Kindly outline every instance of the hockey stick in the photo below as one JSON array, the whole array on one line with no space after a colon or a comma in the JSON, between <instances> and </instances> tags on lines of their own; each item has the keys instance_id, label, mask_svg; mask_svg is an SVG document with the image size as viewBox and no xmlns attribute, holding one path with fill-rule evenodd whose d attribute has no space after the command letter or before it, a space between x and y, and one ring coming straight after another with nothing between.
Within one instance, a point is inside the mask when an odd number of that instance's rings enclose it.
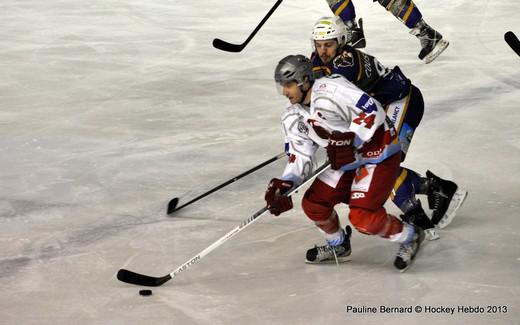
<instances>
[{"instance_id":1,"label":"hockey stick","mask_svg":"<svg viewBox=\"0 0 520 325\"><path fill-rule=\"evenodd\" d=\"M508 45L514 50L516 54L520 56L520 42L516 35L511 31L509 31L505 33L504 38Z\"/></svg>"},{"instance_id":2,"label":"hockey stick","mask_svg":"<svg viewBox=\"0 0 520 325\"><path fill-rule=\"evenodd\" d=\"M167 275L160 277L155 277L141 274L124 269L120 269L117 274L117 279L123 282L138 285L155 287L163 284L176 276L180 273L186 270L194 264L201 260L205 256L230 239L251 224L261 216L268 210L267 207L263 207L253 215L209 246ZM327 162L319 168L300 185L292 189L284 195L290 196L301 188L310 181L327 169L329 163Z\"/></svg>"},{"instance_id":3,"label":"hockey stick","mask_svg":"<svg viewBox=\"0 0 520 325\"><path fill-rule=\"evenodd\" d=\"M174 212L179 210L188 205L203 198L216 191L230 184L251 173L273 162L286 156L285 151L279 154L258 165L227 181L200 195L197 197L185 203L178 207L177 206L180 198L176 197L169 201L167 209L167 214L169 215Z\"/></svg>"},{"instance_id":4,"label":"hockey stick","mask_svg":"<svg viewBox=\"0 0 520 325\"><path fill-rule=\"evenodd\" d=\"M275 4L271 9L254 30L246 40L241 44L235 44L229 43L220 39L216 38L213 41L213 46L218 49L229 52L241 52L265 23L268 19L282 2L284 0L278 0Z\"/></svg>"}]
</instances>

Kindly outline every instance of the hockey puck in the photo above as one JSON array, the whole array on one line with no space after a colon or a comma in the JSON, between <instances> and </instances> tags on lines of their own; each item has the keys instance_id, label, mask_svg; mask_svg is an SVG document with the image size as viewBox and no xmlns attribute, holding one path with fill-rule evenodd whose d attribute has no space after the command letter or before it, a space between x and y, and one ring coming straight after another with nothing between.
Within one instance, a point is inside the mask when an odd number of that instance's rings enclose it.
<instances>
[{"instance_id":1,"label":"hockey puck","mask_svg":"<svg viewBox=\"0 0 520 325\"><path fill-rule=\"evenodd\" d=\"M152 295L152 290L146 289L142 290L141 291L140 289L139 294L143 296L148 296Z\"/></svg>"}]
</instances>

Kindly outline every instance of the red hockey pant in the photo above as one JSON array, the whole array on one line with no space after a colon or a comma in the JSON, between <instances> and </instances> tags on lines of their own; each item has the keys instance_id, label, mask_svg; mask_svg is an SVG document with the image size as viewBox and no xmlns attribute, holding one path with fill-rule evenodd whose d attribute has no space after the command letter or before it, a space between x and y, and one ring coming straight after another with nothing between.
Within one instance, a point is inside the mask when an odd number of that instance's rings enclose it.
<instances>
[{"instance_id":1,"label":"red hockey pant","mask_svg":"<svg viewBox=\"0 0 520 325\"><path fill-rule=\"evenodd\" d=\"M402 222L394 216L387 213L383 206L390 194L399 171L400 155L397 154L376 165L365 165L354 171L345 172L327 171L314 181L306 192L302 201L302 207L307 216L321 229L325 232L331 234L339 230L339 220L334 208L335 204L342 203L349 204L350 211L349 218L352 225L359 231L366 234L377 235L385 238L401 233L403 226Z\"/></svg>"}]
</instances>

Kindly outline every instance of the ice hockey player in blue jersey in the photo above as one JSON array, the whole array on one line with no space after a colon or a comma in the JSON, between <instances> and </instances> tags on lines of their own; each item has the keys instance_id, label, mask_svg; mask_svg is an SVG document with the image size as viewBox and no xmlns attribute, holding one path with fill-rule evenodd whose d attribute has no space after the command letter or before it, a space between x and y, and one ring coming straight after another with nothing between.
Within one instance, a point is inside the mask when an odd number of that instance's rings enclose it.
<instances>
[{"instance_id":1,"label":"ice hockey player in blue jersey","mask_svg":"<svg viewBox=\"0 0 520 325\"><path fill-rule=\"evenodd\" d=\"M412 0L373 0L378 2L382 6L410 29L410 33L415 36L420 40L421 50L418 57L426 63L430 63L442 53L450 43L443 39L442 35L426 23L422 17L422 15L418 8ZM352 41L351 45L356 48L364 48L366 44L363 31L362 20L359 20L359 27L356 21L356 17L355 8L352 0L326 0L329 6L336 16L340 17L347 27L351 34Z\"/></svg>"},{"instance_id":2,"label":"ice hockey player in blue jersey","mask_svg":"<svg viewBox=\"0 0 520 325\"><path fill-rule=\"evenodd\" d=\"M391 120L399 135L399 140L402 146L402 160L404 160L414 133L422 118L424 109L424 101L420 91L402 72L398 66L390 69L382 65L376 58L350 46L351 40L346 28L339 17L322 17L315 23L312 34L315 50L312 56L313 70L316 75L340 74L379 101L387 111L387 117ZM408 168L402 168L390 199L404 212L403 218L424 229L427 239L438 239L434 226L442 228L449 224L455 216L455 212L459 208L468 193L458 188L454 182L442 179L428 171L425 178ZM431 222L426 215L420 201L414 196L418 194L427 194L429 205L433 210Z\"/></svg>"}]
</instances>

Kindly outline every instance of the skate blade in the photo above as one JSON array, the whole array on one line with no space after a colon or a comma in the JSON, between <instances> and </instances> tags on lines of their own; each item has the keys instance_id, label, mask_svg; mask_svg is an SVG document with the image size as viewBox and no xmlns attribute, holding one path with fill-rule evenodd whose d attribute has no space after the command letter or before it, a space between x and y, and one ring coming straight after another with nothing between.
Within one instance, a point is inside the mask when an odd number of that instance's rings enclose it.
<instances>
[{"instance_id":1,"label":"skate blade","mask_svg":"<svg viewBox=\"0 0 520 325\"><path fill-rule=\"evenodd\" d=\"M443 229L451 223L455 217L457 212L464 202L468 195L468 191L460 189L457 189L450 202L448 210L438 223L436 226L439 229Z\"/></svg>"},{"instance_id":2,"label":"skate blade","mask_svg":"<svg viewBox=\"0 0 520 325\"><path fill-rule=\"evenodd\" d=\"M448 47L449 43L450 42L443 40L445 39L441 39L436 45L434 49L427 55L423 59L426 64L430 63L434 60Z\"/></svg>"},{"instance_id":3,"label":"skate blade","mask_svg":"<svg viewBox=\"0 0 520 325\"><path fill-rule=\"evenodd\" d=\"M322 261L310 261L306 259L305 262L307 264L336 264L336 260L334 259L330 259ZM351 257L350 256L346 256L344 257L338 257L338 263L343 263L351 261Z\"/></svg>"},{"instance_id":4,"label":"skate blade","mask_svg":"<svg viewBox=\"0 0 520 325\"><path fill-rule=\"evenodd\" d=\"M362 49L366 47L366 40L363 36L363 38L361 38L351 45L351 47L358 49Z\"/></svg>"}]
</instances>

